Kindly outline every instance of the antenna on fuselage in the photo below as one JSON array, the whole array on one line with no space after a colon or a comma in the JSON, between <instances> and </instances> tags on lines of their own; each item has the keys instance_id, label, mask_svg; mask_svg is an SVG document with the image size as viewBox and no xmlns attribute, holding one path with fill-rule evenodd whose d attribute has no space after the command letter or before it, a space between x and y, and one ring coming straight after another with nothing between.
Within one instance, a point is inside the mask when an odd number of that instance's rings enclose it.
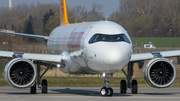
<instances>
[{"instance_id":1,"label":"antenna on fuselage","mask_svg":"<svg viewBox=\"0 0 180 101\"><path fill-rule=\"evenodd\" d=\"M12 0L9 0L9 10L13 9L12 8Z\"/></svg>"},{"instance_id":2,"label":"antenna on fuselage","mask_svg":"<svg viewBox=\"0 0 180 101\"><path fill-rule=\"evenodd\" d=\"M106 17L106 21L109 21L107 19L107 15Z\"/></svg>"}]
</instances>

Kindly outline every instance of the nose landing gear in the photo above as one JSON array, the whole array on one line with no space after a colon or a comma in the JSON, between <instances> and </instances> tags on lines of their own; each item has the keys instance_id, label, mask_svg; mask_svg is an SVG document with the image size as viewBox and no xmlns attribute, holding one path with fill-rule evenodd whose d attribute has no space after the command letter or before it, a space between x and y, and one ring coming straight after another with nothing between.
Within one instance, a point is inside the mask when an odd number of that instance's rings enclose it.
<instances>
[{"instance_id":1,"label":"nose landing gear","mask_svg":"<svg viewBox=\"0 0 180 101\"><path fill-rule=\"evenodd\" d=\"M137 94L138 92L138 85L137 80L132 80L133 72L134 74L133 67L133 62L130 62L128 65L127 71L127 75L126 73L122 68L122 70L125 75L126 75L127 79L127 83L126 84L126 80L121 80L120 85L120 93L122 94L126 94L127 92L127 88L131 89L132 94ZM108 81L109 77L108 74L104 73L101 75L105 78L104 82L105 86L101 88L103 89L100 90L101 95L104 96L113 96L113 89L109 87L108 87L110 82Z\"/></svg>"},{"instance_id":2,"label":"nose landing gear","mask_svg":"<svg viewBox=\"0 0 180 101\"><path fill-rule=\"evenodd\" d=\"M104 82L105 86L101 88L103 89L100 90L101 95L104 96L113 96L113 89L110 87L108 87L110 82L108 80L109 78L107 74L103 74L105 79Z\"/></svg>"}]
</instances>

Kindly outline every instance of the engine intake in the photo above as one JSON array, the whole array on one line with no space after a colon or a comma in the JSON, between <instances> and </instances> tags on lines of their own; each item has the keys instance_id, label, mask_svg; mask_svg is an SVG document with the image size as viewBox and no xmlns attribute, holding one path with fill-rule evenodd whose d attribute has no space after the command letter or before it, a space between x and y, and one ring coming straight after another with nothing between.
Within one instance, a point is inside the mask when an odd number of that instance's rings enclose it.
<instances>
[{"instance_id":1,"label":"engine intake","mask_svg":"<svg viewBox=\"0 0 180 101\"><path fill-rule=\"evenodd\" d=\"M22 58L17 58L10 61L10 62L6 64L4 71L4 76L7 83L12 86L19 88L25 88L30 87L35 83L37 71L36 72L36 68L34 64L34 62L33 64L30 60Z\"/></svg>"},{"instance_id":2,"label":"engine intake","mask_svg":"<svg viewBox=\"0 0 180 101\"><path fill-rule=\"evenodd\" d=\"M164 88L168 87L174 84L176 77L176 69L172 62L165 58L156 58L151 60L146 64L146 65L143 72L144 72L144 77L146 81L151 87Z\"/></svg>"}]
</instances>

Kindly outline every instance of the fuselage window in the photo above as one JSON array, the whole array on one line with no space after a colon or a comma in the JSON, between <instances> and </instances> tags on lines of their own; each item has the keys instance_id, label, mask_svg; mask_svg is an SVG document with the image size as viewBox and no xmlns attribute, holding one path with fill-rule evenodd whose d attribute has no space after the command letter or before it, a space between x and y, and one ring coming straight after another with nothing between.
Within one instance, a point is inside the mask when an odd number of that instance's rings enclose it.
<instances>
[{"instance_id":1,"label":"fuselage window","mask_svg":"<svg viewBox=\"0 0 180 101\"><path fill-rule=\"evenodd\" d=\"M89 44L95 43L98 42L124 42L131 43L127 36L124 34L110 35L100 34L97 34L93 35L89 42Z\"/></svg>"}]
</instances>

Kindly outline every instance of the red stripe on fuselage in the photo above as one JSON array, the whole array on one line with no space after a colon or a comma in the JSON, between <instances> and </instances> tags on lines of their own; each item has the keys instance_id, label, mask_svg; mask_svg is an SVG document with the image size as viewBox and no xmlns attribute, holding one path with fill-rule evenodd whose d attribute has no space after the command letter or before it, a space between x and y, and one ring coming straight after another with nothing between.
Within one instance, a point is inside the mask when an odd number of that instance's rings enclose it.
<instances>
[{"instance_id":1,"label":"red stripe on fuselage","mask_svg":"<svg viewBox=\"0 0 180 101\"><path fill-rule=\"evenodd\" d=\"M78 48L79 50L80 46L81 39L84 33L84 31L82 32L76 32L74 31L78 28L75 28L71 33L69 37L69 41L68 42L67 47L69 51L69 52L73 51L73 49L77 50Z\"/></svg>"},{"instance_id":2,"label":"red stripe on fuselage","mask_svg":"<svg viewBox=\"0 0 180 101\"><path fill-rule=\"evenodd\" d=\"M69 48L69 52L71 52L71 48L72 44L71 46L72 43L71 43L73 39L73 35L75 31L77 28L77 26L71 33L69 37L69 40L67 44L67 48Z\"/></svg>"},{"instance_id":3,"label":"red stripe on fuselage","mask_svg":"<svg viewBox=\"0 0 180 101\"><path fill-rule=\"evenodd\" d=\"M64 38L63 41L63 49L65 49L65 44L64 46L66 38L69 33L67 33Z\"/></svg>"},{"instance_id":4,"label":"red stripe on fuselage","mask_svg":"<svg viewBox=\"0 0 180 101\"><path fill-rule=\"evenodd\" d=\"M82 36L83 36L84 32L79 32L78 37L77 35L77 40L75 48L80 48L80 44Z\"/></svg>"}]
</instances>

